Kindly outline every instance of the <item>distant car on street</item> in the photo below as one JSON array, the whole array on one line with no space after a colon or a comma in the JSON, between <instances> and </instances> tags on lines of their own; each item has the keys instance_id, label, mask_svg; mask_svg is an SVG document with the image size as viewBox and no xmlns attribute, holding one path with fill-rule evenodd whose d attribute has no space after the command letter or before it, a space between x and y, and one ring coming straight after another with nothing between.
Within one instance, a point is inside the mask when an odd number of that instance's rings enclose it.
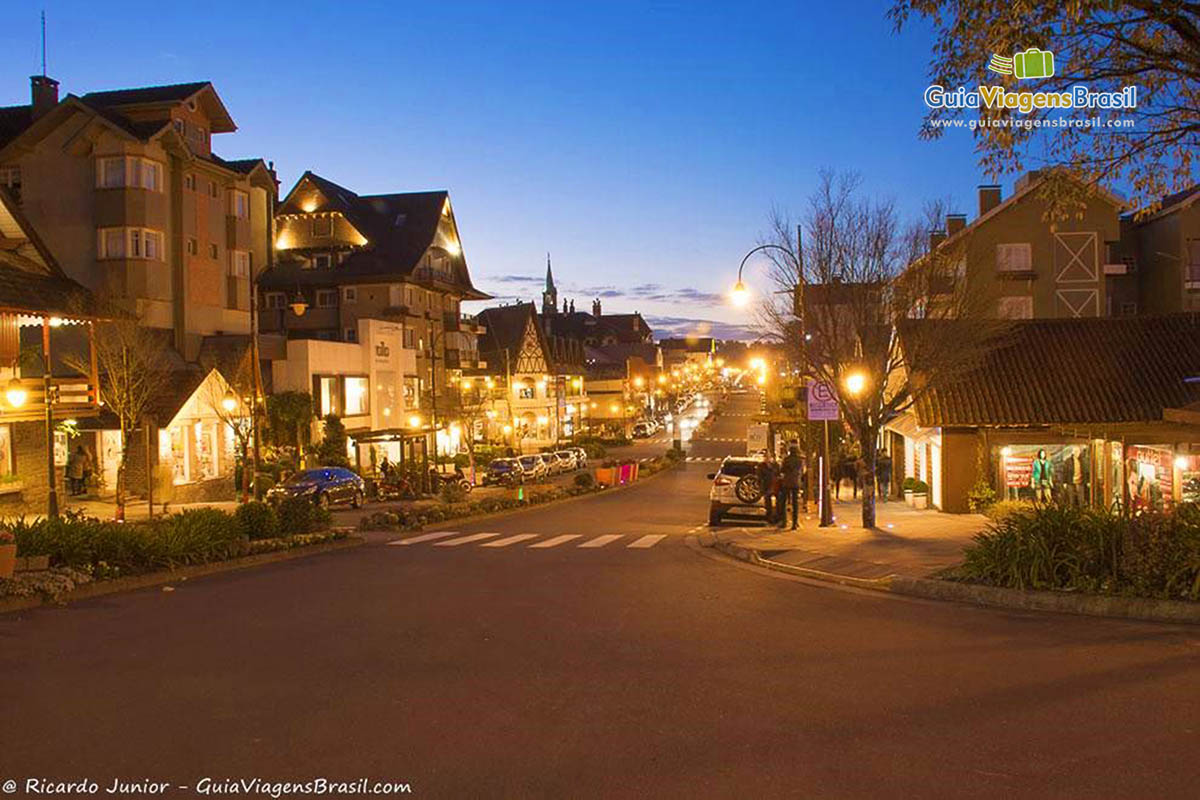
<instances>
[{"instance_id":1,"label":"distant car on street","mask_svg":"<svg viewBox=\"0 0 1200 800\"><path fill-rule=\"evenodd\" d=\"M522 470L525 481L540 481L545 479L548 475L549 470L541 455L535 454L522 456L517 459Z\"/></svg>"},{"instance_id":2,"label":"distant car on street","mask_svg":"<svg viewBox=\"0 0 1200 800\"><path fill-rule=\"evenodd\" d=\"M559 462L561 472L570 472L579 468L578 460L574 451L568 450L560 450L552 453Z\"/></svg>"},{"instance_id":3,"label":"distant car on street","mask_svg":"<svg viewBox=\"0 0 1200 800\"><path fill-rule=\"evenodd\" d=\"M588 457L586 451L581 447L573 447L566 449L575 455L576 463L576 467L580 469L588 467Z\"/></svg>"},{"instance_id":4,"label":"distant car on street","mask_svg":"<svg viewBox=\"0 0 1200 800\"><path fill-rule=\"evenodd\" d=\"M765 507L763 503L763 490L758 477L758 467L762 460L758 457L731 457L725 458L717 472L707 475L712 482L710 493L709 525L718 525L726 514L732 511L765 515Z\"/></svg>"},{"instance_id":5,"label":"distant car on street","mask_svg":"<svg viewBox=\"0 0 1200 800\"><path fill-rule=\"evenodd\" d=\"M646 438L654 434L654 428L651 422L645 421L634 423L632 430L632 434L634 438Z\"/></svg>"},{"instance_id":6,"label":"distant car on street","mask_svg":"<svg viewBox=\"0 0 1200 800\"><path fill-rule=\"evenodd\" d=\"M518 458L498 458L491 461L483 478L484 485L495 485L507 483L520 483L524 481L524 472Z\"/></svg>"},{"instance_id":7,"label":"distant car on street","mask_svg":"<svg viewBox=\"0 0 1200 800\"><path fill-rule=\"evenodd\" d=\"M339 467L321 467L300 472L268 491L267 496L268 502L277 503L288 497L304 497L309 499L316 505L323 507L338 503L348 503L355 508L362 507L366 494L365 483L362 478L347 468Z\"/></svg>"}]
</instances>

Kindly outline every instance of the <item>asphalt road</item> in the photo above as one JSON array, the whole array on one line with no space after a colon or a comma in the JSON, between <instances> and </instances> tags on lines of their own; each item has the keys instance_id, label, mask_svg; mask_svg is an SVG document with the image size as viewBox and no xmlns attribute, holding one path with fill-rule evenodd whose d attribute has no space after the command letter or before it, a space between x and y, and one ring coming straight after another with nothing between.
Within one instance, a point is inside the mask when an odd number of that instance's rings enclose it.
<instances>
[{"instance_id":1,"label":"asphalt road","mask_svg":"<svg viewBox=\"0 0 1200 800\"><path fill-rule=\"evenodd\" d=\"M629 490L460 527L414 544L382 544L187 582L168 593L152 590L0 618L0 778L154 778L192 787L200 777L294 779L322 776L410 782L414 796L443 798L718 797L1196 797L1200 768L1200 631L1192 628L989 610L842 590L763 573L697 552L686 544L686 532L705 522L707 462L699 461ZM747 420L733 415L717 420L709 437L735 440ZM697 440L693 458L741 450L739 443Z\"/></svg>"}]
</instances>

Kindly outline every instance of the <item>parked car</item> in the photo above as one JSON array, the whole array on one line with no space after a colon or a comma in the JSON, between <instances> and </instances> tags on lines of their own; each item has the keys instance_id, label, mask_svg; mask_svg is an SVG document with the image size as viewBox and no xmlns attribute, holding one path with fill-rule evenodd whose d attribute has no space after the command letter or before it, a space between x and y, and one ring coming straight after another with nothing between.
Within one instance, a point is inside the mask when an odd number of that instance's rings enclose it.
<instances>
[{"instance_id":1,"label":"parked car","mask_svg":"<svg viewBox=\"0 0 1200 800\"><path fill-rule=\"evenodd\" d=\"M498 458L491 461L483 477L483 485L496 485L512 483L523 483L525 475L522 466L517 458Z\"/></svg>"},{"instance_id":2,"label":"parked car","mask_svg":"<svg viewBox=\"0 0 1200 800\"><path fill-rule=\"evenodd\" d=\"M540 455L534 454L522 456L517 459L522 470L525 481L540 481L545 479L548 474L548 468L545 462Z\"/></svg>"},{"instance_id":3,"label":"parked car","mask_svg":"<svg viewBox=\"0 0 1200 800\"><path fill-rule=\"evenodd\" d=\"M546 475L549 476L557 475L563 471L562 466L553 452L549 453L540 453L539 455L546 467Z\"/></svg>"},{"instance_id":4,"label":"parked car","mask_svg":"<svg viewBox=\"0 0 1200 800\"><path fill-rule=\"evenodd\" d=\"M570 450L560 450L553 454L559 462L561 472L570 472L578 469L578 466L576 454Z\"/></svg>"},{"instance_id":5,"label":"parked car","mask_svg":"<svg viewBox=\"0 0 1200 800\"><path fill-rule=\"evenodd\" d=\"M568 451L574 453L576 461L576 467L580 469L588 467L588 457L585 449L581 447L568 448Z\"/></svg>"},{"instance_id":6,"label":"parked car","mask_svg":"<svg viewBox=\"0 0 1200 800\"><path fill-rule=\"evenodd\" d=\"M765 507L763 503L763 490L758 477L758 466L761 462L761 458L753 457L726 457L719 470L707 476L712 482L710 497L709 525L719 525L725 514L731 511L755 514L765 516Z\"/></svg>"},{"instance_id":7,"label":"parked car","mask_svg":"<svg viewBox=\"0 0 1200 800\"><path fill-rule=\"evenodd\" d=\"M342 467L320 467L299 472L267 492L267 501L277 503L288 497L306 497L316 505L324 507L337 503L348 503L357 508L362 507L366 494L366 487L362 478L350 470Z\"/></svg>"},{"instance_id":8,"label":"parked car","mask_svg":"<svg viewBox=\"0 0 1200 800\"><path fill-rule=\"evenodd\" d=\"M634 424L632 430L632 434L634 438L646 438L650 436L654 433L654 428L653 424L647 421L642 421Z\"/></svg>"}]
</instances>

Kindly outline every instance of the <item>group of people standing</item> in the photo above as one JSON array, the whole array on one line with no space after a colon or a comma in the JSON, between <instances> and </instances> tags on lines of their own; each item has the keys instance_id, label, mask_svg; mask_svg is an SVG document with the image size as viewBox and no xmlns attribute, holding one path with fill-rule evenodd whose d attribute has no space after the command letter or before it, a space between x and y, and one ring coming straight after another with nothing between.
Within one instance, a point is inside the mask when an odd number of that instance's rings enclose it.
<instances>
[{"instance_id":1,"label":"group of people standing","mask_svg":"<svg viewBox=\"0 0 1200 800\"><path fill-rule=\"evenodd\" d=\"M804 482L804 462L799 453L798 447L791 446L782 461L776 461L774 454L769 451L758 467L758 477L763 494L768 524L776 524L781 528L787 527L787 507L790 501L791 509L791 529L798 528L800 489Z\"/></svg>"},{"instance_id":2,"label":"group of people standing","mask_svg":"<svg viewBox=\"0 0 1200 800\"><path fill-rule=\"evenodd\" d=\"M73 496L79 496L85 494L93 471L93 462L91 453L80 443L73 452L69 453L66 466L65 475L67 481L69 494Z\"/></svg>"}]
</instances>

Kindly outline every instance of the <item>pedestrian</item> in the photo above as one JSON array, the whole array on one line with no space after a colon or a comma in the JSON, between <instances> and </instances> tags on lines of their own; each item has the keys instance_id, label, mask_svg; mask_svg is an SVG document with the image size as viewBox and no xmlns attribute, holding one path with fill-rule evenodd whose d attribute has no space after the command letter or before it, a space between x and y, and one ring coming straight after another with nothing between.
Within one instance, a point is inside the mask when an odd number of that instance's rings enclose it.
<instances>
[{"instance_id":1,"label":"pedestrian","mask_svg":"<svg viewBox=\"0 0 1200 800\"><path fill-rule=\"evenodd\" d=\"M81 493L80 486L83 475L83 466L82 456L84 451L82 445L78 445L76 449L69 454L66 469L66 474L69 494L72 496L77 496Z\"/></svg>"},{"instance_id":2,"label":"pedestrian","mask_svg":"<svg viewBox=\"0 0 1200 800\"><path fill-rule=\"evenodd\" d=\"M778 512L779 516L779 527L784 528L786 524L786 510L787 502L790 501L792 510L792 523L791 527L794 531L798 526L799 506L798 508L800 481L802 463L797 447L791 447L781 466L782 498Z\"/></svg>"},{"instance_id":3,"label":"pedestrian","mask_svg":"<svg viewBox=\"0 0 1200 800\"><path fill-rule=\"evenodd\" d=\"M860 490L864 491L868 473L866 460L860 456L853 463L853 492L852 499L857 499Z\"/></svg>"},{"instance_id":4,"label":"pedestrian","mask_svg":"<svg viewBox=\"0 0 1200 800\"><path fill-rule=\"evenodd\" d=\"M80 444L79 449L82 453L81 458L82 462L81 467L81 477L79 487L79 494L86 494L90 483L93 470L93 459L89 450L88 450Z\"/></svg>"},{"instance_id":5,"label":"pedestrian","mask_svg":"<svg viewBox=\"0 0 1200 800\"><path fill-rule=\"evenodd\" d=\"M380 473L384 481L389 479L392 466L387 455L385 454L382 459L379 466Z\"/></svg>"},{"instance_id":6,"label":"pedestrian","mask_svg":"<svg viewBox=\"0 0 1200 800\"><path fill-rule=\"evenodd\" d=\"M763 499L767 524L772 524L775 520L774 495L779 469L773 453L768 449L765 458L757 467L757 475Z\"/></svg>"},{"instance_id":7,"label":"pedestrian","mask_svg":"<svg viewBox=\"0 0 1200 800\"><path fill-rule=\"evenodd\" d=\"M892 461L890 456L885 452L877 457L876 468L877 490L879 497L886 501L890 498Z\"/></svg>"}]
</instances>

